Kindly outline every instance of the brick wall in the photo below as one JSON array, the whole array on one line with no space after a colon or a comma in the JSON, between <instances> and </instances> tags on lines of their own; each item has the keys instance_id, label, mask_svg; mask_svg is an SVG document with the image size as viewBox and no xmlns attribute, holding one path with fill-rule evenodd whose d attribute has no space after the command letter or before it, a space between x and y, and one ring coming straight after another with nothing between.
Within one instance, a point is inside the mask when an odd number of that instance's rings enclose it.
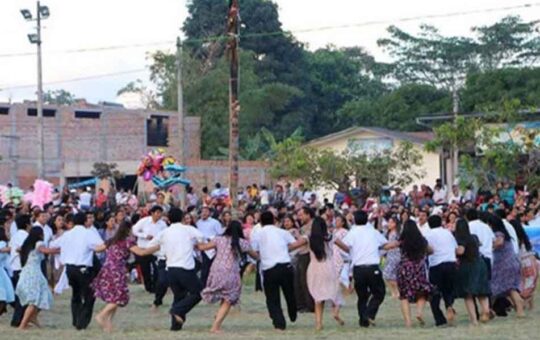
<instances>
[{"instance_id":1,"label":"brick wall","mask_svg":"<svg viewBox=\"0 0 540 340\"><path fill-rule=\"evenodd\" d=\"M154 147L147 147L146 119L151 116L161 116L168 117L168 147L163 147L167 154L178 155L181 146L178 137L177 112L134 110L127 110L119 107L82 106L62 107L45 106L45 109L56 109L55 117L44 117L45 165L47 179L58 185L63 177L82 177L89 176L94 162L114 162L119 164L120 171L133 175L142 156ZM9 114L0 114L0 184L15 180L12 173L16 173L16 181L21 187L25 188L32 184L37 175L37 117L27 115L28 108L35 108L34 104L16 104L10 105L0 103L0 107L10 107ZM228 180L228 161L208 161L200 160L200 150L201 146L200 117L185 117L184 153L189 172L187 177L198 187L207 186L211 187L217 182L226 184ZM266 164L259 162L242 162L240 169L240 185L244 186L253 183L263 183L269 181L265 172ZM75 110L101 112L99 119L75 118Z\"/></svg>"}]
</instances>

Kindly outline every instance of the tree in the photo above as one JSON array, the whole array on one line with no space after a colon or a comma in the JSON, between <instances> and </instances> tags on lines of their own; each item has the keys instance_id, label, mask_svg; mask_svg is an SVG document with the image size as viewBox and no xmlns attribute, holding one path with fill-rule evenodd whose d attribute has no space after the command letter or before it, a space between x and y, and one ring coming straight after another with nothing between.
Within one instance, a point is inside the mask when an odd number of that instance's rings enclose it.
<instances>
[{"instance_id":1,"label":"tree","mask_svg":"<svg viewBox=\"0 0 540 340\"><path fill-rule=\"evenodd\" d=\"M54 105L72 105L75 101L75 95L67 91L62 89L56 90L50 90L46 91L43 95L43 100L45 104Z\"/></svg>"},{"instance_id":2,"label":"tree","mask_svg":"<svg viewBox=\"0 0 540 340\"><path fill-rule=\"evenodd\" d=\"M507 102L514 100L519 100L520 108L540 107L540 68L506 68L504 69L472 73L467 76L465 88L462 94L462 106L466 112L491 111L499 110Z\"/></svg>"},{"instance_id":3,"label":"tree","mask_svg":"<svg viewBox=\"0 0 540 340\"><path fill-rule=\"evenodd\" d=\"M508 16L492 25L486 26L473 27L472 31L476 33L479 46L480 58L482 69L487 70L493 70L509 66L531 66L535 64L540 56L540 38L538 26L539 21L524 22L522 18L518 16Z\"/></svg>"},{"instance_id":4,"label":"tree","mask_svg":"<svg viewBox=\"0 0 540 340\"><path fill-rule=\"evenodd\" d=\"M364 98L347 102L337 111L337 118L341 126L361 125L362 126L379 126L394 130L409 131L421 130L423 128L416 123L416 118L426 115L432 115L442 112L447 112L451 107L451 97L447 92L428 85L418 84L405 84L377 98L370 99Z\"/></svg>"},{"instance_id":5,"label":"tree","mask_svg":"<svg viewBox=\"0 0 540 340\"><path fill-rule=\"evenodd\" d=\"M140 96L141 102L145 109L157 109L159 106L157 96L155 92L150 89L145 85L143 83L140 79L136 79L138 80L127 83L124 87L117 91L117 96L127 93L134 93Z\"/></svg>"},{"instance_id":6,"label":"tree","mask_svg":"<svg viewBox=\"0 0 540 340\"><path fill-rule=\"evenodd\" d=\"M438 148L447 149L454 147L467 151L460 155L460 161L459 184L463 187L473 184L480 188L487 189L494 189L497 182L503 180L516 181L518 177L523 177L526 183L530 185L540 185L540 153L538 149L537 138L540 134L538 130L527 129L518 123L516 110L520 105L519 101L515 100L506 102L499 112L479 118L470 118L458 117L456 124L446 123L434 129L436 135L435 139L426 146L428 150L434 150Z\"/></svg>"},{"instance_id":7,"label":"tree","mask_svg":"<svg viewBox=\"0 0 540 340\"><path fill-rule=\"evenodd\" d=\"M370 154L363 153L353 149L348 149L340 153L326 149L320 150L307 146L302 146L299 140L287 139L273 147L274 153L270 160L271 167L270 172L273 177L277 178L286 177L294 179L300 179L309 187L350 191L354 185L359 183L361 178L367 178L369 187L374 192L380 192L383 186L407 186L415 180L422 177L425 173L422 167L422 158L420 153L411 143L405 142L398 145L396 149Z\"/></svg>"},{"instance_id":8,"label":"tree","mask_svg":"<svg viewBox=\"0 0 540 340\"><path fill-rule=\"evenodd\" d=\"M100 179L110 179L114 180L123 178L124 174L117 169L118 164L114 163L98 162L93 164L93 170L91 171L91 175Z\"/></svg>"}]
</instances>

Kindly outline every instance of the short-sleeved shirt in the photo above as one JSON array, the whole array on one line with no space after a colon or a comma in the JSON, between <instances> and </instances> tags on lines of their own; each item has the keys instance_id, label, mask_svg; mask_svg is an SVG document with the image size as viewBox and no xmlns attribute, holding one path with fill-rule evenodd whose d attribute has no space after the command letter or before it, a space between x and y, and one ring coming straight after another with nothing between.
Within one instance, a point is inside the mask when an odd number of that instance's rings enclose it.
<instances>
[{"instance_id":1,"label":"short-sleeved shirt","mask_svg":"<svg viewBox=\"0 0 540 340\"><path fill-rule=\"evenodd\" d=\"M479 247L480 254L484 257L489 258L491 261L493 258L493 243L495 239L495 235L490 227L486 224L479 220L474 220L469 222L470 233L477 236L480 243L480 249Z\"/></svg>"},{"instance_id":2,"label":"short-sleeved shirt","mask_svg":"<svg viewBox=\"0 0 540 340\"><path fill-rule=\"evenodd\" d=\"M195 251L194 247L198 242L202 242L205 236L196 228L178 223L174 223L164 230L155 238L150 241L149 247L160 245L160 251L165 255L167 268L182 268L187 270L191 270L195 268L195 260L194 262Z\"/></svg>"},{"instance_id":3,"label":"short-sleeved shirt","mask_svg":"<svg viewBox=\"0 0 540 340\"><path fill-rule=\"evenodd\" d=\"M287 231L272 225L267 225L252 233L251 242L252 247L254 250L259 252L262 270L267 270L273 268L276 264L290 263L291 259L289 253L288 245L295 242L295 238Z\"/></svg>"},{"instance_id":4,"label":"short-sleeved shirt","mask_svg":"<svg viewBox=\"0 0 540 340\"><path fill-rule=\"evenodd\" d=\"M59 247L61 250L61 261L67 265L85 266L90 267L93 265L93 256L95 248L104 243L103 241L97 232L89 228L87 228L81 225L77 225L72 229L66 232L59 238L51 242L51 247Z\"/></svg>"},{"instance_id":5,"label":"short-sleeved shirt","mask_svg":"<svg viewBox=\"0 0 540 340\"><path fill-rule=\"evenodd\" d=\"M349 247L351 259L354 266L377 265L380 263L380 247L388 242L386 238L377 230L369 226L363 225L365 226L354 226L343 239L343 243Z\"/></svg>"},{"instance_id":6,"label":"short-sleeved shirt","mask_svg":"<svg viewBox=\"0 0 540 340\"><path fill-rule=\"evenodd\" d=\"M448 230L440 227L429 230L424 236L433 250L433 254L429 255L429 266L432 267L436 266L442 263L451 262L457 262L456 254L456 250L458 246L457 242L454 237L452 233Z\"/></svg>"}]
</instances>

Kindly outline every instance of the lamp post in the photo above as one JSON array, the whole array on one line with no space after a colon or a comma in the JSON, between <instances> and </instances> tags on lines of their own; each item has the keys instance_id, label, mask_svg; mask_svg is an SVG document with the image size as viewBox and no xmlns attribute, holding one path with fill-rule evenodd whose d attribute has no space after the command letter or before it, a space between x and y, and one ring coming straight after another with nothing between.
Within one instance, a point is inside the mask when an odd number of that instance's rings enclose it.
<instances>
[{"instance_id":1,"label":"lamp post","mask_svg":"<svg viewBox=\"0 0 540 340\"><path fill-rule=\"evenodd\" d=\"M37 23L36 33L27 34L30 43L37 45L37 75L38 79L37 94L37 126L38 134L38 162L37 166L38 174L38 178L44 179L45 175L44 152L44 139L43 116L43 98L42 75L42 58L41 45L42 41L41 36L41 20L46 19L50 16L50 12L48 6L42 6L39 1L37 1L36 10L36 18L34 19L31 11L27 9L23 9L20 11L24 19L28 21L36 21Z\"/></svg>"}]
</instances>

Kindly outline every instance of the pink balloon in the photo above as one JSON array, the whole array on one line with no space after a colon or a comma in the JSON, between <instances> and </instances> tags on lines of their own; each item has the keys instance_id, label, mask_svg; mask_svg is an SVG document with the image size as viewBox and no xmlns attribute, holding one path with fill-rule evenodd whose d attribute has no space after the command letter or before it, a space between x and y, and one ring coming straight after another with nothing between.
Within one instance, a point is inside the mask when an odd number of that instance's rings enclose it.
<instances>
[{"instance_id":1,"label":"pink balloon","mask_svg":"<svg viewBox=\"0 0 540 340\"><path fill-rule=\"evenodd\" d=\"M146 181L150 181L152 177L152 173L148 170L146 170L143 175L143 179Z\"/></svg>"}]
</instances>

